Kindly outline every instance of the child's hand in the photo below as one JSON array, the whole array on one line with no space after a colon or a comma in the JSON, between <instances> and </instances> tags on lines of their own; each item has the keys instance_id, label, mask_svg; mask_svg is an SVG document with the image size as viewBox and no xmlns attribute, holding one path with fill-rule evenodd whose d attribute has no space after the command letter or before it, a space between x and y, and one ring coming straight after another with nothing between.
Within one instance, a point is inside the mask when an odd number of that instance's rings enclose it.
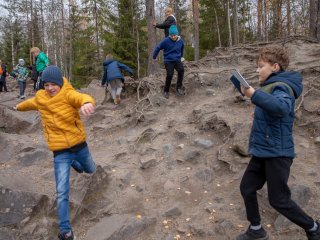
<instances>
[{"instance_id":1,"label":"child's hand","mask_svg":"<svg viewBox=\"0 0 320 240\"><path fill-rule=\"evenodd\" d=\"M13 110L16 110L17 112L17 104L14 108L13 106Z\"/></svg>"},{"instance_id":2,"label":"child's hand","mask_svg":"<svg viewBox=\"0 0 320 240\"><path fill-rule=\"evenodd\" d=\"M88 117L89 116L94 112L94 107L92 103L86 103L80 107L82 108L80 109L83 114Z\"/></svg>"},{"instance_id":3,"label":"child's hand","mask_svg":"<svg viewBox=\"0 0 320 240\"><path fill-rule=\"evenodd\" d=\"M252 98L250 97L254 94L255 90L254 88L250 86L249 88L244 88L242 85L241 88L241 92L246 96L250 98Z\"/></svg>"}]
</instances>

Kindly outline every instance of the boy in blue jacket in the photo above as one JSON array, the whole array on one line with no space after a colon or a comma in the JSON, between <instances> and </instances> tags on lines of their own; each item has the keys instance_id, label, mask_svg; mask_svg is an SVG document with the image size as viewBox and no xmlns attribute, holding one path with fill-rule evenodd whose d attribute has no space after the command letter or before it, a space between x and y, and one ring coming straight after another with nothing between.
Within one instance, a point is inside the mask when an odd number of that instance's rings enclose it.
<instances>
[{"instance_id":1,"label":"boy in blue jacket","mask_svg":"<svg viewBox=\"0 0 320 240\"><path fill-rule=\"evenodd\" d=\"M319 223L315 221L302 210L291 198L290 190L287 184L293 159L295 157L292 130L294 119L294 113L295 100L299 97L303 90L302 77L299 72L291 72L285 71L289 64L289 58L285 49L280 47L269 47L263 49L257 59L258 66L257 71L259 75L259 81L262 87L256 90L251 87L247 89L241 89L244 95L251 98L252 103L256 105L254 114L254 118L249 141L249 153L252 157L243 176L240 186L241 193L243 197L247 214L247 218L250 223L250 225L246 232L238 236L236 240L268 239L268 235L261 225L261 221L256 193L267 181L269 203L272 207L291 221L304 229L309 240L320 240L320 230Z\"/></svg>"},{"instance_id":2,"label":"boy in blue jacket","mask_svg":"<svg viewBox=\"0 0 320 240\"><path fill-rule=\"evenodd\" d=\"M154 50L153 55L153 59L155 62L160 50L163 50L164 62L165 67L167 72L165 85L163 95L165 98L169 98L169 92L171 83L174 73L174 68L178 72L178 76L176 88L176 96L180 96L184 94L182 90L182 85L184 74L184 67L181 61L182 57L183 57L184 43L180 36L178 36L178 31L176 25L172 25L169 29L169 36L167 37L158 44Z\"/></svg>"},{"instance_id":3,"label":"boy in blue jacket","mask_svg":"<svg viewBox=\"0 0 320 240\"><path fill-rule=\"evenodd\" d=\"M124 80L123 74L121 73L121 69L127 72L131 75L133 75L133 70L129 67L128 66L113 59L113 58L112 54L107 54L106 59L103 64L104 68L104 73L102 81L101 86L104 86L107 82L107 87L109 83L111 87L111 95L113 100L116 105L120 104L121 99L120 96L122 91Z\"/></svg>"}]
</instances>

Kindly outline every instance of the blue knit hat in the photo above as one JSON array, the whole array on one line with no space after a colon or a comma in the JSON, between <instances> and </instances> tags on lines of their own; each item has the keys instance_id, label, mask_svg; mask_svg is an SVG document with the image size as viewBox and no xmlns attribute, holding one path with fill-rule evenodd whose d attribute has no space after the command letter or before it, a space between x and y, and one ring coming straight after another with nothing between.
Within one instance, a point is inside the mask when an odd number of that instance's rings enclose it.
<instances>
[{"instance_id":1,"label":"blue knit hat","mask_svg":"<svg viewBox=\"0 0 320 240\"><path fill-rule=\"evenodd\" d=\"M63 84L63 79L62 74L60 70L57 66L52 65L47 67L46 67L44 71L43 72L41 77L43 82L49 82L54 83L60 86L60 88Z\"/></svg>"},{"instance_id":2,"label":"blue knit hat","mask_svg":"<svg viewBox=\"0 0 320 240\"><path fill-rule=\"evenodd\" d=\"M169 35L178 35L179 33L177 28L176 25L171 25L169 29Z\"/></svg>"}]
</instances>

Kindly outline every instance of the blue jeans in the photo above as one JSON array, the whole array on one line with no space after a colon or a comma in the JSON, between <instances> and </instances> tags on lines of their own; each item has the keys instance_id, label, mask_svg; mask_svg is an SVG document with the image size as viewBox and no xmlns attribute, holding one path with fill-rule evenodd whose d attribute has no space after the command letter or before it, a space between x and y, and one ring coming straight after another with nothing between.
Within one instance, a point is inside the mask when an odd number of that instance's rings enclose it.
<instances>
[{"instance_id":1,"label":"blue jeans","mask_svg":"<svg viewBox=\"0 0 320 240\"><path fill-rule=\"evenodd\" d=\"M58 221L60 232L63 233L68 232L72 230L70 222L69 196L70 186L69 182L70 174L70 170L71 166L73 166L80 170L82 170L87 173L94 173L96 170L96 166L93 160L88 147L87 146L76 152L65 152L58 155L54 157L54 166L56 185L56 196L58 215Z\"/></svg>"},{"instance_id":2,"label":"blue jeans","mask_svg":"<svg viewBox=\"0 0 320 240\"><path fill-rule=\"evenodd\" d=\"M26 82L20 81L17 83L19 84L20 96L23 96L26 88Z\"/></svg>"}]
</instances>

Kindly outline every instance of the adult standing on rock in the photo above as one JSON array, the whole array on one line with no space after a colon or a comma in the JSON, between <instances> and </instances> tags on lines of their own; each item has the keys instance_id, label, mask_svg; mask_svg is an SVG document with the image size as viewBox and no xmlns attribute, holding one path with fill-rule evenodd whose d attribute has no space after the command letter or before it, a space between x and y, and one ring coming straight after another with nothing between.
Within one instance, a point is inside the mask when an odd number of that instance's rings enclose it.
<instances>
[{"instance_id":1,"label":"adult standing on rock","mask_svg":"<svg viewBox=\"0 0 320 240\"><path fill-rule=\"evenodd\" d=\"M43 52L37 47L34 47L30 49L30 52L34 57L35 55L36 69L38 73L38 78L37 82L36 87L37 90L42 89L44 89L42 80L41 79L42 72L43 72L45 68L49 65L49 60L46 54Z\"/></svg>"},{"instance_id":2,"label":"adult standing on rock","mask_svg":"<svg viewBox=\"0 0 320 240\"><path fill-rule=\"evenodd\" d=\"M172 25L169 30L169 37L167 37L158 44L154 50L153 55L153 60L156 61L158 55L161 49L163 50L164 60L164 64L167 72L165 85L163 95L165 98L169 98L169 92L171 84L172 79L174 74L174 68L178 72L178 76L176 88L176 95L179 96L184 95L182 89L182 85L184 74L184 67L181 60L183 57L184 46L184 42L179 35L176 25Z\"/></svg>"},{"instance_id":3,"label":"adult standing on rock","mask_svg":"<svg viewBox=\"0 0 320 240\"><path fill-rule=\"evenodd\" d=\"M154 22L153 25L156 28L164 29L165 38L169 36L169 29L171 26L172 25L177 25L177 22L175 16L173 14L173 9L169 7L168 6L165 10L165 16L166 18L163 23L158 23Z\"/></svg>"}]
</instances>

